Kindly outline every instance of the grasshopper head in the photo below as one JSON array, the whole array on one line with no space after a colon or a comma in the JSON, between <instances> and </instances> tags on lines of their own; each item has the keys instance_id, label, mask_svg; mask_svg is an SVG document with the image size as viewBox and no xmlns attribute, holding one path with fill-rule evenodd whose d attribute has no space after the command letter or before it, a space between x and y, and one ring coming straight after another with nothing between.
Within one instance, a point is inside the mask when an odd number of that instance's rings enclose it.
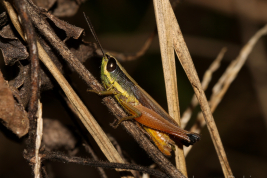
<instances>
[{"instance_id":1,"label":"grasshopper head","mask_svg":"<svg viewBox=\"0 0 267 178\"><path fill-rule=\"evenodd\" d=\"M102 74L108 75L106 74L111 73L115 71L118 65L117 62L117 60L112 56L108 53L105 53L105 54L102 59L101 70L104 73Z\"/></svg>"},{"instance_id":2,"label":"grasshopper head","mask_svg":"<svg viewBox=\"0 0 267 178\"><path fill-rule=\"evenodd\" d=\"M113 76L112 73L114 73L118 67L118 63L116 59L108 53L105 53L105 54L102 59L101 70L101 78L104 85L106 87L110 86L114 81L114 77L111 76Z\"/></svg>"}]
</instances>

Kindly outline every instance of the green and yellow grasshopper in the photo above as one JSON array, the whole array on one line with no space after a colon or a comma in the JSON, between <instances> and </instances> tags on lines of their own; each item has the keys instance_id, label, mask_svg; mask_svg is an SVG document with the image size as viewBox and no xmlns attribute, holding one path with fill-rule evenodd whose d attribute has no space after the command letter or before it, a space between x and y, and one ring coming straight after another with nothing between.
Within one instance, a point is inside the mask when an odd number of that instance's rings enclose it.
<instances>
[{"instance_id":1,"label":"green and yellow grasshopper","mask_svg":"<svg viewBox=\"0 0 267 178\"><path fill-rule=\"evenodd\" d=\"M200 140L200 136L198 134L194 133L181 129L178 125L157 102L139 86L129 74L125 70L115 58L108 53L104 53L104 51L88 18L84 13L85 17L92 33L99 46L102 51L103 55L101 67L101 79L106 91L99 92L90 90L100 95L113 95L118 102L130 116L120 119L114 127L117 127L122 121L129 120L133 120L133 119L142 125L161 152L167 155L171 155L171 151L173 150L175 143L169 136L170 135L174 136L174 139L177 138L185 145L187 146L191 145Z\"/></svg>"}]
</instances>

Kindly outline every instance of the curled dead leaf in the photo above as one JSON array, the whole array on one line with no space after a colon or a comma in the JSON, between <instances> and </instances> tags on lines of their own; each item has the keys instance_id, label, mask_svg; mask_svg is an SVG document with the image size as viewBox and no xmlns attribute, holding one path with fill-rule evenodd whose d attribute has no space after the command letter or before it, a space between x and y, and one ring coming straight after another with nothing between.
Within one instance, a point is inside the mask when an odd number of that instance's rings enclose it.
<instances>
[{"instance_id":1,"label":"curled dead leaf","mask_svg":"<svg viewBox=\"0 0 267 178\"><path fill-rule=\"evenodd\" d=\"M53 15L47 12L44 12L43 10L43 14L51 20L55 25L66 33L66 38L63 40L66 41L70 38L78 39L82 34L84 30L82 28L78 27L75 26L68 23L64 21L59 19Z\"/></svg>"},{"instance_id":2,"label":"curled dead leaf","mask_svg":"<svg viewBox=\"0 0 267 178\"><path fill-rule=\"evenodd\" d=\"M27 118L27 114L21 105L17 104L13 97L13 95L6 82L3 77L2 73L0 71L0 118L5 126L15 134L19 137L21 137L28 133L29 125L29 119Z\"/></svg>"}]
</instances>

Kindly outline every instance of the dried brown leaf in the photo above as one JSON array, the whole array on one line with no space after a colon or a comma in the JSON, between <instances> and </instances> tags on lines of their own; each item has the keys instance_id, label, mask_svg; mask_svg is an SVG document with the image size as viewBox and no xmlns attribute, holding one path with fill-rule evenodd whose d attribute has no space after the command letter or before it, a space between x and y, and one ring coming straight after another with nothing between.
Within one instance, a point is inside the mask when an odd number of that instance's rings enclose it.
<instances>
[{"instance_id":1,"label":"dried brown leaf","mask_svg":"<svg viewBox=\"0 0 267 178\"><path fill-rule=\"evenodd\" d=\"M29 125L29 119L27 118L27 114L21 105L17 104L14 99L12 93L3 77L1 71L0 74L0 118L3 122L4 125L19 137L21 137L28 133Z\"/></svg>"},{"instance_id":2,"label":"dried brown leaf","mask_svg":"<svg viewBox=\"0 0 267 178\"><path fill-rule=\"evenodd\" d=\"M0 34L0 48L3 54L4 60L6 65L12 65L17 61L26 59L29 55L27 51L27 49L22 43L15 35L13 32L12 27L11 29L10 25L7 25L1 29Z\"/></svg>"},{"instance_id":3,"label":"dried brown leaf","mask_svg":"<svg viewBox=\"0 0 267 178\"><path fill-rule=\"evenodd\" d=\"M70 24L64 21L59 19L53 15L47 12L43 11L43 14L47 17L59 28L65 31L66 35L66 38L63 40L66 41L70 38L78 39L82 34L84 30L83 29Z\"/></svg>"}]
</instances>

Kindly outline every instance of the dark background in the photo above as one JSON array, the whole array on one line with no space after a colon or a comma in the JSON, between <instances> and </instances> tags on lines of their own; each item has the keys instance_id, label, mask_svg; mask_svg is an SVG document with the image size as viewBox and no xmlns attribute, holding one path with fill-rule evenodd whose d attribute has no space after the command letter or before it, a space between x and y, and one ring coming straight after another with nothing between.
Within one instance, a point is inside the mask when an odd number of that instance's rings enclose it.
<instances>
[{"instance_id":1,"label":"dark background","mask_svg":"<svg viewBox=\"0 0 267 178\"><path fill-rule=\"evenodd\" d=\"M257 15L260 8L256 8L267 1L254 1L248 14L241 10L248 6L246 1L241 3L237 0L218 2L203 0L196 3L192 1L180 1L175 9L176 16L200 78L201 80L204 73L219 52L221 48L228 47L227 52L219 70L215 72L209 88L206 93L208 99L212 91L212 87L230 63L238 54L241 48L256 31L264 25L266 17ZM256 81L258 77L263 77L251 65L258 58L250 57L231 86L215 112L214 117L233 172L236 177L255 177L259 178L267 176L266 131L266 125L267 117L264 105L267 101L262 96ZM124 53L133 53L137 52L156 26L153 5L152 1L136 0L89 0L82 4L77 14L70 18L63 18L69 23L85 29L87 41L95 42L81 12L85 12L90 17L102 45L105 49ZM80 96L104 130L116 138L122 148L138 164L146 166L152 165L152 161L146 154L122 128L114 129L109 125L115 118L101 102L100 98L94 94L86 92L87 88L84 83L75 73L68 77ZM156 37L145 55L134 61L121 63L128 72L138 83L144 89L167 110L164 82L158 38ZM32 177L31 170L28 164L22 157L22 153L25 146L24 139L18 139L1 124L0 129L0 178L15 177ZM211 178L224 177L208 131L206 127L202 130L202 139L194 147L186 158L188 173L189 178ZM52 90L42 93L43 117L57 119L77 131L56 90ZM49 177L62 177L66 178L79 177L99 177L95 168L72 164L54 163L48 163L48 168L52 173ZM177 72L179 96L181 114L187 108L194 93L182 68L177 60ZM100 64L99 59L91 59L84 64L98 79L100 74ZM5 66L1 58L0 66L5 78L9 78L13 75L10 67ZM87 134L96 152L102 160L106 160L92 138ZM262 55L266 57L266 38L264 37L262 43L263 48ZM89 157L80 145L78 156ZM110 177L118 177L116 171L106 171ZM193 114L194 120L199 108ZM193 122L187 126L188 130Z\"/></svg>"}]
</instances>

